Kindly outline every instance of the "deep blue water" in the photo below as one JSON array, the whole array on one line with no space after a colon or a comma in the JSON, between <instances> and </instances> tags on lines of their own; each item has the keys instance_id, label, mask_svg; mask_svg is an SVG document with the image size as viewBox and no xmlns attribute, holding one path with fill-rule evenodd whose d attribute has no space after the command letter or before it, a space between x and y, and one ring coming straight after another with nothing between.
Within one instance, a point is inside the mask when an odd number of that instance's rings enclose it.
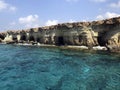
<instances>
[{"instance_id":1,"label":"deep blue water","mask_svg":"<svg viewBox=\"0 0 120 90\"><path fill-rule=\"evenodd\" d=\"M69 50L65 50L54 48L48 48L24 46L4 45L0 45L0 90L120 90L120 55L118 54L112 54L101 52L103 53L93 53L78 51Z\"/></svg>"}]
</instances>

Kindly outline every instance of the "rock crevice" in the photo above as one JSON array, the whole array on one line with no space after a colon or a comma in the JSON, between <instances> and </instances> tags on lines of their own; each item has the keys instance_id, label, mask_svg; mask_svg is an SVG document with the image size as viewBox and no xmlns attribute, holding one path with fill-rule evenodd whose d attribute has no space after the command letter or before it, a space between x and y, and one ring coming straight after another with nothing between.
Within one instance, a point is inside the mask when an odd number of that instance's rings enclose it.
<instances>
[{"instance_id":1,"label":"rock crevice","mask_svg":"<svg viewBox=\"0 0 120 90\"><path fill-rule=\"evenodd\" d=\"M43 44L60 45L67 45L82 46L86 46L91 48L95 46L104 46L108 48L108 50L115 51L113 50L118 50L119 52L120 46L120 17L115 17L117 18L113 18L99 21L87 22L83 22L69 23L65 23L52 26L41 27L28 29L28 30L10 31L8 31L4 33L0 33L0 41L3 42L10 43L14 42L19 43L31 42Z\"/></svg>"}]
</instances>

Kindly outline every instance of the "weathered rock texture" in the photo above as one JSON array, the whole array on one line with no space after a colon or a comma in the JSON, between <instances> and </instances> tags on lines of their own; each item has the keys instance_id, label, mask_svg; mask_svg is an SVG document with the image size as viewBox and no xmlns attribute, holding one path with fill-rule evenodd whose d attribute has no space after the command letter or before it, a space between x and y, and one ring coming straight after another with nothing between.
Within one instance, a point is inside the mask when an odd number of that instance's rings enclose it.
<instances>
[{"instance_id":1,"label":"weathered rock texture","mask_svg":"<svg viewBox=\"0 0 120 90\"><path fill-rule=\"evenodd\" d=\"M87 22L68 23L58 24L58 25L35 28L32 28L28 30L14 31L8 31L5 33L1 33L0 36L1 40L3 40L3 42L9 42L7 43L16 42L20 42L18 43L25 42L34 42L43 44L66 45L87 46L90 48L91 48L94 46L105 46L109 49L107 50L115 51L119 51L120 47L120 17L116 17L118 18L113 18L99 21Z\"/></svg>"}]
</instances>

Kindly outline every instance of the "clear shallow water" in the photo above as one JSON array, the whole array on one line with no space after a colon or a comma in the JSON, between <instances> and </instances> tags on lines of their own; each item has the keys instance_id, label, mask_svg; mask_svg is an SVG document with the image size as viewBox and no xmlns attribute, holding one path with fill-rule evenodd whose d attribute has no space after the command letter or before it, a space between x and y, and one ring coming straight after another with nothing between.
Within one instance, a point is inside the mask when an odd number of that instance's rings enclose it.
<instances>
[{"instance_id":1,"label":"clear shallow water","mask_svg":"<svg viewBox=\"0 0 120 90\"><path fill-rule=\"evenodd\" d=\"M79 51L65 50L49 48L32 47L24 46L3 45L0 45L0 90L120 90L120 55L115 55L104 53L88 53Z\"/></svg>"}]
</instances>

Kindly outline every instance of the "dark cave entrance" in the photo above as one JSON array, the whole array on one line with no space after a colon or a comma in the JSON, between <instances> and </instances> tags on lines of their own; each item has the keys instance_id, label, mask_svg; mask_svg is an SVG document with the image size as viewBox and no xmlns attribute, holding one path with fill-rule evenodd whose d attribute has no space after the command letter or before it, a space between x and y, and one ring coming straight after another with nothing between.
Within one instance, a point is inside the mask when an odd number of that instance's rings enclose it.
<instances>
[{"instance_id":1,"label":"dark cave entrance","mask_svg":"<svg viewBox=\"0 0 120 90\"><path fill-rule=\"evenodd\" d=\"M82 42L83 38L83 36L81 35L79 35L79 42Z\"/></svg>"},{"instance_id":2,"label":"dark cave entrance","mask_svg":"<svg viewBox=\"0 0 120 90\"><path fill-rule=\"evenodd\" d=\"M105 38L106 34L105 32L103 33L99 33L97 40L98 40L98 44L101 46L105 46L106 44Z\"/></svg>"},{"instance_id":3,"label":"dark cave entrance","mask_svg":"<svg viewBox=\"0 0 120 90\"><path fill-rule=\"evenodd\" d=\"M35 41L34 37L32 36L30 36L29 41Z\"/></svg>"},{"instance_id":4,"label":"dark cave entrance","mask_svg":"<svg viewBox=\"0 0 120 90\"><path fill-rule=\"evenodd\" d=\"M0 35L0 37L3 41L5 38L5 36L4 35Z\"/></svg>"},{"instance_id":5,"label":"dark cave entrance","mask_svg":"<svg viewBox=\"0 0 120 90\"><path fill-rule=\"evenodd\" d=\"M20 40L22 40L26 41L26 37L27 36L23 35Z\"/></svg>"},{"instance_id":6,"label":"dark cave entrance","mask_svg":"<svg viewBox=\"0 0 120 90\"><path fill-rule=\"evenodd\" d=\"M15 37L11 38L15 41L17 41L17 37Z\"/></svg>"},{"instance_id":7,"label":"dark cave entrance","mask_svg":"<svg viewBox=\"0 0 120 90\"><path fill-rule=\"evenodd\" d=\"M40 42L40 38L37 38L37 42Z\"/></svg>"},{"instance_id":8,"label":"dark cave entrance","mask_svg":"<svg viewBox=\"0 0 120 90\"><path fill-rule=\"evenodd\" d=\"M60 37L58 37L57 45L62 46L60 45L64 45L64 39L61 35Z\"/></svg>"}]
</instances>

